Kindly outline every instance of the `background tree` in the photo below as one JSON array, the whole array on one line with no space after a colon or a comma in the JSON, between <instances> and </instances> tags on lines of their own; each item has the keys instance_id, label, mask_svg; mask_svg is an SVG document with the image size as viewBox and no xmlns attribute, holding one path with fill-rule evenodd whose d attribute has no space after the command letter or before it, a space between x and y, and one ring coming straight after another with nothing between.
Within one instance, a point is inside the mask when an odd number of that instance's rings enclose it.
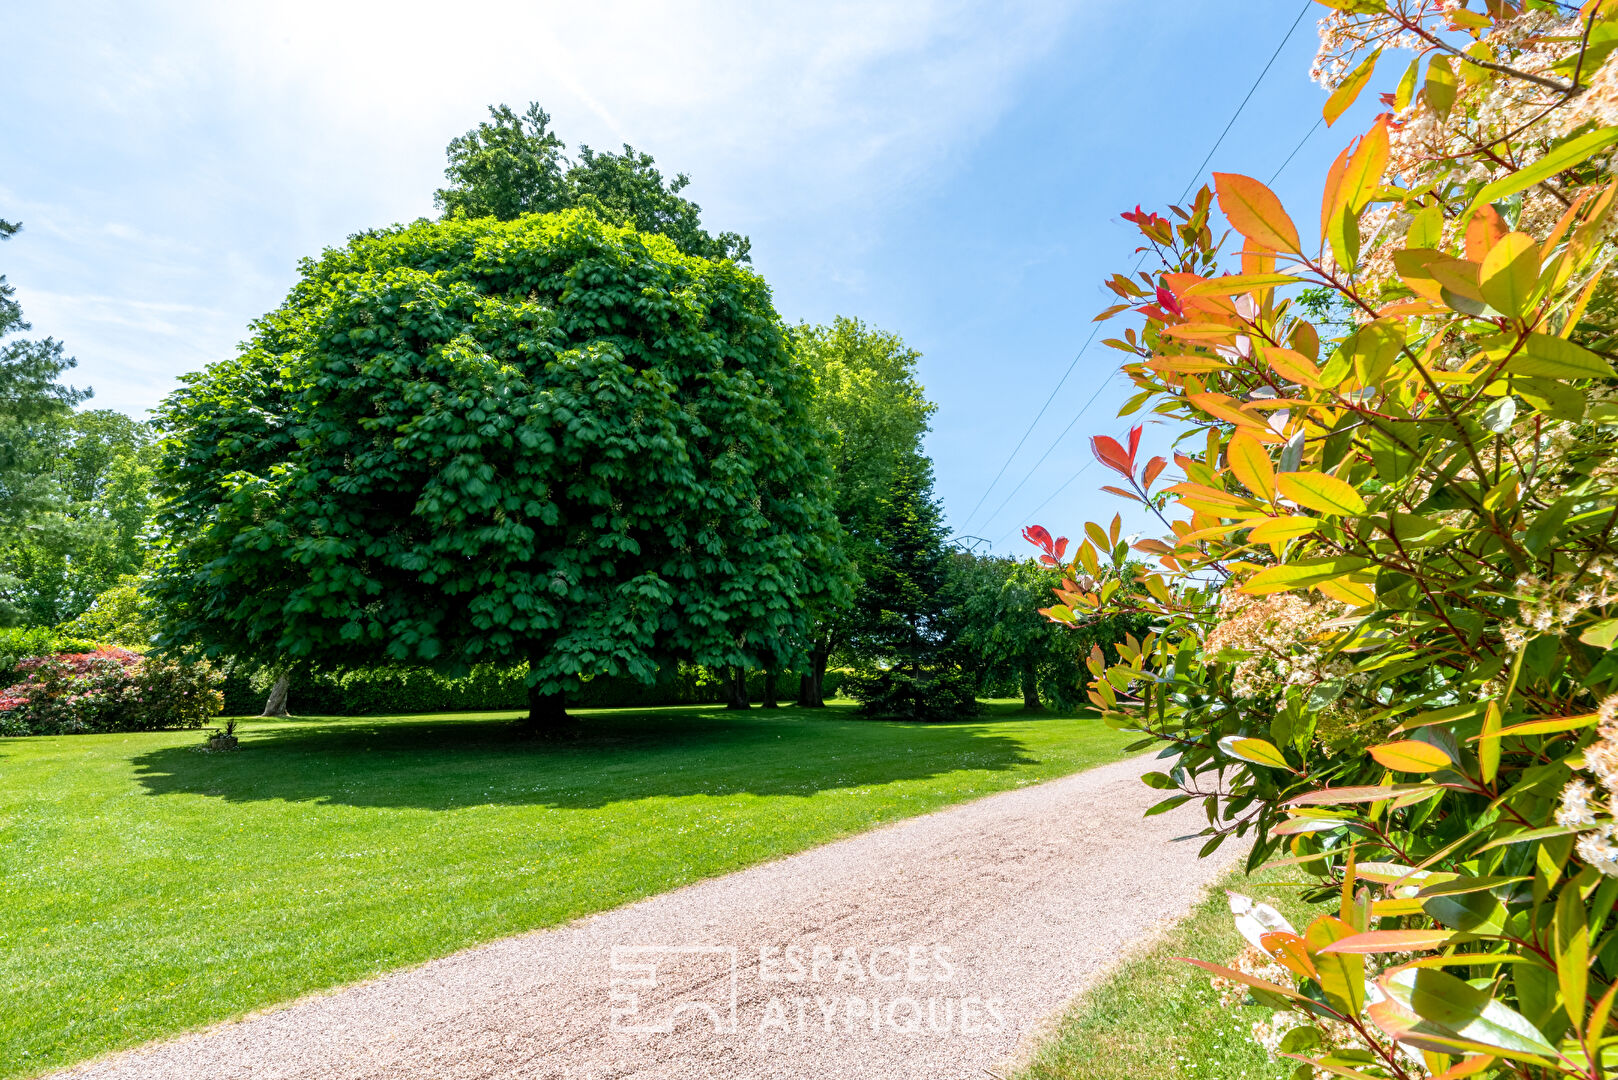
<instances>
[{"instance_id":1,"label":"background tree","mask_svg":"<svg viewBox=\"0 0 1618 1080\"><path fill-rule=\"evenodd\" d=\"M50 476L50 451L40 437L43 426L66 417L73 407L90 396L90 391L62 385L58 379L77 362L65 354L63 345L52 338L4 340L32 328L24 319L13 286L0 274L0 551L44 539L58 527L49 514L57 506L57 493ZM0 625L13 625L25 615L16 598L22 582L7 564L0 561ZM0 220L0 240L9 240L20 231L20 224Z\"/></svg>"},{"instance_id":2,"label":"background tree","mask_svg":"<svg viewBox=\"0 0 1618 1080\"><path fill-rule=\"evenodd\" d=\"M1092 646L1099 646L1107 659L1117 655L1115 646L1130 633L1143 637L1151 620L1139 615L1117 615L1088 622L1076 631L1053 622L1041 612L1053 590L1060 588L1064 574L1035 560L980 556L959 550L951 555L947 594L963 655L969 658L981 691L1003 692L1013 687L1022 694L1025 708L1036 709L1043 705L1064 711L1086 704L1088 676L1084 662Z\"/></svg>"},{"instance_id":3,"label":"background tree","mask_svg":"<svg viewBox=\"0 0 1618 1080\"><path fill-rule=\"evenodd\" d=\"M844 547L857 575L866 576L875 558L882 500L889 494L899 464L920 453L922 439L935 406L926 400L915 370L921 353L907 347L898 335L869 327L860 320L839 316L826 326L801 325L796 332L799 355L815 375L815 389L810 408L816 425L834 435L830 450L835 514L845 530ZM826 606L815 612L808 671L800 680L799 705L823 705L823 679L830 657L848 643L856 627L853 610L839 606Z\"/></svg>"},{"instance_id":4,"label":"background tree","mask_svg":"<svg viewBox=\"0 0 1618 1080\"><path fill-rule=\"evenodd\" d=\"M45 527L28 530L0 548L0 561L13 583L8 594L28 625L51 625L74 618L89 607L99 595L141 573L145 563L153 505L151 486L156 434L149 425L110 409L52 415L33 426L34 480L49 492L50 508L40 517Z\"/></svg>"},{"instance_id":5,"label":"background tree","mask_svg":"<svg viewBox=\"0 0 1618 1080\"><path fill-rule=\"evenodd\" d=\"M550 128L550 115L533 102L521 117L506 105L489 106L491 119L448 143L446 176L450 185L436 192L435 201L446 216L493 217L508 221L527 213L545 213L584 206L611 223L667 236L687 255L749 262L750 240L730 231L713 236L701 227L700 207L679 194L691 183L683 172L666 182L651 156L624 143L622 154L599 153L581 144L578 163L570 163L563 155L566 145Z\"/></svg>"},{"instance_id":6,"label":"background tree","mask_svg":"<svg viewBox=\"0 0 1618 1080\"><path fill-rule=\"evenodd\" d=\"M661 664L682 659L716 668L789 663L807 632L805 612L845 587L820 432L808 411L813 385L757 276L739 265L686 256L668 239L613 226L579 210L512 221L451 219L377 231L309 262L284 305L261 320L245 352L195 375L158 410L165 437L158 479L168 546L154 577L168 638L269 666L314 659L329 665L424 663L457 673L476 663L528 663L532 722L561 718L564 690L586 675L625 673L650 682Z\"/></svg>"},{"instance_id":7,"label":"background tree","mask_svg":"<svg viewBox=\"0 0 1618 1080\"><path fill-rule=\"evenodd\" d=\"M889 489L877 502L870 556L851 611L851 647L858 659L859 673L847 685L866 714L917 720L945 719L975 713L974 681L961 665L947 589L949 565L941 506L934 497L931 463L925 456L912 452L897 463Z\"/></svg>"}]
</instances>

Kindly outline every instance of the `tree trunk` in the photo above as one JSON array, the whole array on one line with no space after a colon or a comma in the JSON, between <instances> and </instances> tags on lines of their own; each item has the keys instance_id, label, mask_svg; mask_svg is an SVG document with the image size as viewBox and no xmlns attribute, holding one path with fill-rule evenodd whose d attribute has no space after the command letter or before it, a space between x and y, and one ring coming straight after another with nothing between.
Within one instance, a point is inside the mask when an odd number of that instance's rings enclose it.
<instances>
[{"instance_id":1,"label":"tree trunk","mask_svg":"<svg viewBox=\"0 0 1618 1080\"><path fill-rule=\"evenodd\" d=\"M265 717L288 717L289 673L284 671L277 675L261 715Z\"/></svg>"},{"instance_id":2,"label":"tree trunk","mask_svg":"<svg viewBox=\"0 0 1618 1080\"><path fill-rule=\"evenodd\" d=\"M526 733L541 735L553 734L567 726L571 719L566 711L565 695L560 692L542 693L537 681L529 684L527 691L528 715L519 725ZM529 669L531 677L540 664L543 653L536 649L530 652Z\"/></svg>"},{"instance_id":3,"label":"tree trunk","mask_svg":"<svg viewBox=\"0 0 1618 1080\"><path fill-rule=\"evenodd\" d=\"M766 668L761 705L766 709L775 709L779 707L777 696L777 673L774 667Z\"/></svg>"},{"instance_id":4,"label":"tree trunk","mask_svg":"<svg viewBox=\"0 0 1618 1080\"><path fill-rule=\"evenodd\" d=\"M810 671L801 675L798 703L801 707L815 708L824 707L823 682L830 651L825 645L818 644L809 652Z\"/></svg>"},{"instance_id":5,"label":"tree trunk","mask_svg":"<svg viewBox=\"0 0 1618 1080\"><path fill-rule=\"evenodd\" d=\"M1021 684L1025 710L1038 710L1042 708L1037 687L1037 674L1032 663L1023 665L1021 676Z\"/></svg>"},{"instance_id":6,"label":"tree trunk","mask_svg":"<svg viewBox=\"0 0 1618 1080\"><path fill-rule=\"evenodd\" d=\"M737 666L730 669L729 685L729 698L725 708L744 710L750 708L747 690L747 668Z\"/></svg>"}]
</instances>

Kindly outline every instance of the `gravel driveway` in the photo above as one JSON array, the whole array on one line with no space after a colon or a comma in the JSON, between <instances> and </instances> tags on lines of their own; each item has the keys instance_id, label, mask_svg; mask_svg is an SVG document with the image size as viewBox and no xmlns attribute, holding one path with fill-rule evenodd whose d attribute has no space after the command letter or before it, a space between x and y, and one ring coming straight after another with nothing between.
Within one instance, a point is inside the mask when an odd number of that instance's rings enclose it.
<instances>
[{"instance_id":1,"label":"gravel driveway","mask_svg":"<svg viewBox=\"0 0 1618 1080\"><path fill-rule=\"evenodd\" d=\"M1202 890L1235 861L1237 844L1199 862L1196 843L1169 843L1203 824L1197 804L1146 820L1141 812L1162 796L1136 779L1153 766L1149 757L1131 759L909 820L569 924L466 950L422 966L80 1066L58 1076L84 1078L399 1080L765 1078L928 1080L979 1077L1010 1059L1039 1026L1132 941L1185 914Z\"/></svg>"}]
</instances>

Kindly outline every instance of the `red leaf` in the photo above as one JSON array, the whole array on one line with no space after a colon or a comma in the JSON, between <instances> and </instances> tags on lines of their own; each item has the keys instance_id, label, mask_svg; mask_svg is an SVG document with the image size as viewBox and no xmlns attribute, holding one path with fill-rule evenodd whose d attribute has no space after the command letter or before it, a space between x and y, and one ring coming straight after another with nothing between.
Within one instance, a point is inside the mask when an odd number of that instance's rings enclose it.
<instances>
[{"instance_id":1,"label":"red leaf","mask_svg":"<svg viewBox=\"0 0 1618 1080\"><path fill-rule=\"evenodd\" d=\"M1133 479L1132 459L1117 441L1107 436L1092 436L1091 441L1092 451L1099 462L1126 477Z\"/></svg>"},{"instance_id":2,"label":"red leaf","mask_svg":"<svg viewBox=\"0 0 1618 1080\"><path fill-rule=\"evenodd\" d=\"M1034 525L1025 528L1022 535L1026 541L1038 547L1042 548L1048 553L1053 550L1051 534L1043 526Z\"/></svg>"},{"instance_id":3,"label":"red leaf","mask_svg":"<svg viewBox=\"0 0 1618 1080\"><path fill-rule=\"evenodd\" d=\"M1164 457L1159 456L1151 458L1146 466L1143 478L1143 487L1149 488L1152 483L1162 472L1167 466L1168 462Z\"/></svg>"},{"instance_id":4,"label":"red leaf","mask_svg":"<svg viewBox=\"0 0 1618 1080\"><path fill-rule=\"evenodd\" d=\"M1128 442L1128 454L1132 475L1134 462L1139 446L1143 429L1143 425L1136 425L1129 431Z\"/></svg>"},{"instance_id":5,"label":"red leaf","mask_svg":"<svg viewBox=\"0 0 1618 1080\"><path fill-rule=\"evenodd\" d=\"M1054 550L1054 555L1057 560L1061 560L1064 556L1068 543L1068 538L1064 537L1056 538Z\"/></svg>"}]
</instances>

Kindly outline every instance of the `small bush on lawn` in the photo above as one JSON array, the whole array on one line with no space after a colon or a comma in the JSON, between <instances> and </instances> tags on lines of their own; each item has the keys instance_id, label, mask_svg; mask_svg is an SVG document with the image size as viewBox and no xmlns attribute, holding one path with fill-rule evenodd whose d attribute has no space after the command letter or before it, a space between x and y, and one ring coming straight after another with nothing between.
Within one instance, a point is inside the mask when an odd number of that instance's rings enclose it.
<instances>
[{"instance_id":1,"label":"small bush on lawn","mask_svg":"<svg viewBox=\"0 0 1618 1080\"><path fill-rule=\"evenodd\" d=\"M864 715L879 718L921 721L947 721L973 716L981 710L975 696L975 679L965 671L951 667L913 672L898 667L849 675L841 687L859 703L859 711Z\"/></svg>"},{"instance_id":2,"label":"small bush on lawn","mask_svg":"<svg viewBox=\"0 0 1618 1080\"><path fill-rule=\"evenodd\" d=\"M0 691L0 735L11 736L89 733L199 727L223 708L222 677L206 662L185 662L162 656L145 657L127 649L105 648L90 652L57 654L23 660L16 665L22 680Z\"/></svg>"}]
</instances>

